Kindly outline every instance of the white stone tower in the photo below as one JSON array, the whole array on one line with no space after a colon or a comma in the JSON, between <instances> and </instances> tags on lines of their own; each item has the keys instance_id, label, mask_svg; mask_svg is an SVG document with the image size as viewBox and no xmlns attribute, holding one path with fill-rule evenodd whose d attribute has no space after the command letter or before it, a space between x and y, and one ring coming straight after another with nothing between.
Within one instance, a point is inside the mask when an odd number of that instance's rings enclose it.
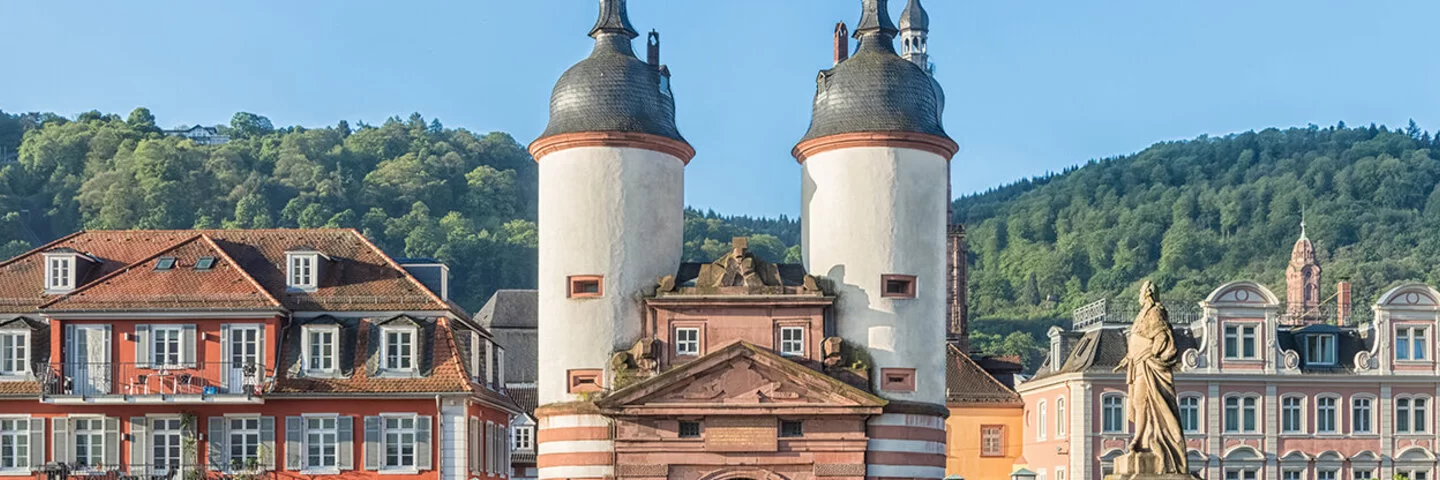
<instances>
[{"instance_id":1,"label":"white stone tower","mask_svg":"<svg viewBox=\"0 0 1440 480\"><path fill-rule=\"evenodd\" d=\"M562 75L553 90L549 127L529 148L539 165L538 378L540 432L559 429L586 436L588 428L607 436L609 420L581 409L546 408L588 398L591 392L607 388L613 379L606 365L615 352L628 349L640 338L641 292L677 270L682 250L684 168L695 152L675 128L673 103L668 82L668 70L658 64L658 37L653 38L651 63L637 58L631 42L638 35L629 22L625 0L600 0L600 17L589 35L595 39L593 52ZM567 442L540 448L542 457L551 454L570 459L540 469L540 478L603 478L614 475L603 440L596 444Z\"/></svg>"},{"instance_id":2,"label":"white stone tower","mask_svg":"<svg viewBox=\"0 0 1440 480\"><path fill-rule=\"evenodd\" d=\"M871 445L867 462L867 477L944 478L944 442L905 442L889 426L905 426L908 433L927 428L943 439L945 408L945 352L947 293L946 249L948 163L958 148L945 132L940 117L943 96L926 69L899 56L893 48L897 27L890 21L886 0L864 0L862 18L854 32L859 44L854 55L819 75L811 127L793 152L802 165L802 247L807 271L825 278L836 291L836 332L849 344L867 350L873 362L871 374L872 391L891 401L884 414L871 420ZM909 388L890 381L908 374L914 376Z\"/></svg>"},{"instance_id":3,"label":"white stone tower","mask_svg":"<svg viewBox=\"0 0 1440 480\"><path fill-rule=\"evenodd\" d=\"M901 44L901 56L927 71L931 71L928 54L929 15L919 0L909 0L907 5L902 12L899 24Z\"/></svg>"}]
</instances>

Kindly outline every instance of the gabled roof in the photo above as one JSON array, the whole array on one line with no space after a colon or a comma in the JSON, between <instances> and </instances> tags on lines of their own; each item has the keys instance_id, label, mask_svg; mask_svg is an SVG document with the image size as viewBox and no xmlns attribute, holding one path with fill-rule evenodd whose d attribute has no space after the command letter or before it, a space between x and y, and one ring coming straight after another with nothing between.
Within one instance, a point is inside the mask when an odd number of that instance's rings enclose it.
<instances>
[{"instance_id":1,"label":"gabled roof","mask_svg":"<svg viewBox=\"0 0 1440 480\"><path fill-rule=\"evenodd\" d=\"M954 345L949 345L946 350L947 356L946 371L947 405L1022 405L1021 397L1012 388L1008 387L987 372L967 354L963 353Z\"/></svg>"},{"instance_id":2,"label":"gabled roof","mask_svg":"<svg viewBox=\"0 0 1440 480\"><path fill-rule=\"evenodd\" d=\"M288 341L284 343L274 390L278 394L448 393L472 391L472 384L456 352L449 324L443 317L411 319L418 324L420 342L415 346L419 362L416 376L390 375L380 371L379 326L392 318L363 319L322 317L321 323L328 325L338 324L340 329L338 365L340 371L331 376L305 374L301 368L302 341ZM300 339L300 328L309 323L294 322L290 327L289 338Z\"/></svg>"},{"instance_id":3,"label":"gabled roof","mask_svg":"<svg viewBox=\"0 0 1440 480\"><path fill-rule=\"evenodd\" d=\"M634 415L664 412L705 411L708 415L740 414L756 412L772 412L778 408L804 409L813 414L876 414L888 401L753 344L738 341L668 371L617 390L598 403L601 409L613 414Z\"/></svg>"},{"instance_id":4,"label":"gabled roof","mask_svg":"<svg viewBox=\"0 0 1440 480\"><path fill-rule=\"evenodd\" d=\"M496 292L478 312L475 317L476 323L489 330L495 342L505 350L508 359L538 359L538 292L534 290L501 290ZM507 361L505 375L508 382L531 383L537 380L537 361Z\"/></svg>"},{"instance_id":5,"label":"gabled roof","mask_svg":"<svg viewBox=\"0 0 1440 480\"><path fill-rule=\"evenodd\" d=\"M1076 340L1072 340L1070 351L1057 370L1053 365L1053 359L1047 359L1031 381L1037 380L1060 374L1084 372L1111 373L1127 353L1127 340L1125 330L1117 328L1100 328L1086 332ZM1173 331L1177 351L1182 352L1198 346L1198 341L1190 328L1176 326Z\"/></svg>"},{"instance_id":6,"label":"gabled roof","mask_svg":"<svg viewBox=\"0 0 1440 480\"><path fill-rule=\"evenodd\" d=\"M209 237L202 234L189 238L137 261L128 268L115 271L88 284L42 305L41 309L54 312L103 311L157 311L176 310L193 311L282 309L280 302L262 287ZM192 267L203 257L216 258L214 266L207 270L197 270ZM161 257L174 258L174 267L166 270L156 270L155 263Z\"/></svg>"}]
</instances>

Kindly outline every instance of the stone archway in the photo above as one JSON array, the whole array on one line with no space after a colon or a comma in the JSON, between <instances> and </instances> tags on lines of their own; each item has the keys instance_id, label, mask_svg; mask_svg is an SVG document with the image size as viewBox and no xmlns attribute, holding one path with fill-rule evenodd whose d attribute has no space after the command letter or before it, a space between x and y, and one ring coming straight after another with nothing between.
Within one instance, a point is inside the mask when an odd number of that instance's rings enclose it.
<instances>
[{"instance_id":1,"label":"stone archway","mask_svg":"<svg viewBox=\"0 0 1440 480\"><path fill-rule=\"evenodd\" d=\"M789 478L771 471L749 468L725 468L710 472L700 477L698 480L790 480Z\"/></svg>"}]
</instances>

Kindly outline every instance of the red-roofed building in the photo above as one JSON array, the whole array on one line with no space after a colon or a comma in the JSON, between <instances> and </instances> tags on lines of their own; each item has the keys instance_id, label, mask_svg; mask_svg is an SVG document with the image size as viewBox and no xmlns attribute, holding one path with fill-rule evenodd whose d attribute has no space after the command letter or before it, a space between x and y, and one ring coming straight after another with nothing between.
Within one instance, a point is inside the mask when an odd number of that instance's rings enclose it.
<instances>
[{"instance_id":1,"label":"red-roofed building","mask_svg":"<svg viewBox=\"0 0 1440 480\"><path fill-rule=\"evenodd\" d=\"M299 479L327 476L404 480L499 479L508 477L508 425L519 409L504 392L504 353L489 334L448 298L447 269L435 261L396 262L353 229L309 230L109 231L79 232L0 264L0 475L56 471L176 478L225 475Z\"/></svg>"}]
</instances>

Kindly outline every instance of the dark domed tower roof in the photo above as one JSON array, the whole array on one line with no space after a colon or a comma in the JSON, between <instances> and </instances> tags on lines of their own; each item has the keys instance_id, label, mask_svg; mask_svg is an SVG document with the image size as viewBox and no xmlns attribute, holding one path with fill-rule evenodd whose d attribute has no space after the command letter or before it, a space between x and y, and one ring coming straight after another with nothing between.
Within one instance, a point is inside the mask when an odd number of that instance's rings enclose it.
<instances>
[{"instance_id":1,"label":"dark domed tower roof","mask_svg":"<svg viewBox=\"0 0 1440 480\"><path fill-rule=\"evenodd\" d=\"M832 135L865 132L885 132L926 134L949 139L942 125L943 93L927 71L896 54L893 39L898 31L890 19L887 8L887 0L864 0L862 18L854 34L860 41L856 53L832 68L821 72L818 79L811 126L801 142Z\"/></svg>"},{"instance_id":2,"label":"dark domed tower roof","mask_svg":"<svg viewBox=\"0 0 1440 480\"><path fill-rule=\"evenodd\" d=\"M908 4L902 12L899 24L900 30L915 30L928 31L929 27L929 18L928 13L918 0L909 0Z\"/></svg>"},{"instance_id":3,"label":"dark domed tower roof","mask_svg":"<svg viewBox=\"0 0 1440 480\"><path fill-rule=\"evenodd\" d=\"M590 34L596 41L590 56L574 65L560 77L552 93L549 124L541 137L580 132L620 132L650 134L685 142L675 125L673 99L669 91L668 80L658 65L652 65L637 58L633 50L632 41L637 35L628 18L625 0L600 0L600 16Z\"/></svg>"}]
</instances>

